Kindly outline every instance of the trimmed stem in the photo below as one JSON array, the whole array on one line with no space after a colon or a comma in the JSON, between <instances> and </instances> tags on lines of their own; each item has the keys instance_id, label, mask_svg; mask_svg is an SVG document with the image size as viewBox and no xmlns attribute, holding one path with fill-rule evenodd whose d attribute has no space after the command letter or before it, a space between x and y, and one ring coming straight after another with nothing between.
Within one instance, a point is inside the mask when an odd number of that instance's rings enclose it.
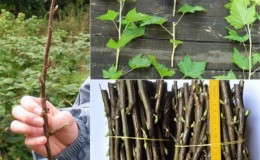
<instances>
[{"instance_id":1,"label":"trimmed stem","mask_svg":"<svg viewBox=\"0 0 260 160\"><path fill-rule=\"evenodd\" d=\"M230 101L229 96L229 92L230 88L228 88L228 81L221 80L220 83L221 93L223 97L220 98L222 98L222 102L224 102L224 108L226 120L226 122L228 130L229 141L234 141L236 140L235 135L235 133L233 121L233 115ZM236 156L236 145L232 144L231 147L231 154L232 158L235 158Z\"/></svg>"},{"instance_id":2,"label":"trimmed stem","mask_svg":"<svg viewBox=\"0 0 260 160\"><path fill-rule=\"evenodd\" d=\"M52 34L52 25L53 17L55 10L55 0L52 0L49 13L48 28L47 42L46 43L45 50L44 63L42 71L42 75L40 79L41 87L41 98L42 112L42 116L44 120L44 127L43 125L44 131L44 136L46 136L47 140L45 146L47 154L47 158L50 160L52 160L52 154L50 146L49 137L48 122L48 118L47 116L48 112L48 108L46 102L47 99L46 94L46 83L47 71L50 66L51 66L51 62L49 59L49 53L51 44Z\"/></svg>"},{"instance_id":3,"label":"trimmed stem","mask_svg":"<svg viewBox=\"0 0 260 160\"><path fill-rule=\"evenodd\" d=\"M120 109L122 121L123 133L124 137L129 137L129 129L127 120L126 109L126 103L125 105L126 97L126 87L125 82L124 80L120 80L119 83L119 89L118 87L119 97ZM124 139L124 140L126 155L127 160L132 160L132 148L129 140L128 139Z\"/></svg>"},{"instance_id":4,"label":"trimmed stem","mask_svg":"<svg viewBox=\"0 0 260 160\"><path fill-rule=\"evenodd\" d=\"M117 134L115 132L116 121L115 123L116 119L116 113L117 99L116 101L117 97L116 90L113 83L108 83L108 85L110 96L110 107L111 123L110 121L113 135ZM114 160L119 160L119 152L116 151L116 147L118 146L118 139L115 139L113 143L113 152Z\"/></svg>"},{"instance_id":5,"label":"trimmed stem","mask_svg":"<svg viewBox=\"0 0 260 160\"><path fill-rule=\"evenodd\" d=\"M108 94L107 90L101 90L102 97L104 104L106 116L108 121L109 135L110 136L114 136L113 131L112 121L110 100ZM114 156L114 140L110 137L109 140L109 158L110 160L114 160L115 159Z\"/></svg>"},{"instance_id":6,"label":"trimmed stem","mask_svg":"<svg viewBox=\"0 0 260 160\"><path fill-rule=\"evenodd\" d=\"M235 94L234 98L236 103L236 107L240 108L239 109L239 118L238 116L239 120L238 131L238 136L237 140L240 141L242 141L244 136L245 120L245 111L242 100L240 86L239 84L235 84ZM242 160L244 159L243 157L243 153L244 143L243 145L242 143L237 145L238 160Z\"/></svg>"},{"instance_id":7,"label":"trimmed stem","mask_svg":"<svg viewBox=\"0 0 260 160\"><path fill-rule=\"evenodd\" d=\"M126 80L126 84L128 93L128 97L129 101L128 102L128 112L131 113L132 111L132 117L135 133L135 137L142 137L141 126L142 128L141 123L140 116L137 108L136 101L136 97L134 84L135 84L133 80ZM136 153L136 160L142 160L143 158L143 141L140 140L136 140L136 145L135 149Z\"/></svg>"},{"instance_id":8,"label":"trimmed stem","mask_svg":"<svg viewBox=\"0 0 260 160\"><path fill-rule=\"evenodd\" d=\"M153 118L153 113L149 99L147 92L146 81L142 80L139 80L137 81L138 85L139 91L138 91L144 106L146 119L147 128L149 131L149 135L152 136L153 136L154 131Z\"/></svg>"},{"instance_id":9,"label":"trimmed stem","mask_svg":"<svg viewBox=\"0 0 260 160\"><path fill-rule=\"evenodd\" d=\"M157 83L158 84L157 91L156 103L155 110L155 114L158 115L160 111L161 102L163 90L164 82L163 80L158 80Z\"/></svg>"}]
</instances>

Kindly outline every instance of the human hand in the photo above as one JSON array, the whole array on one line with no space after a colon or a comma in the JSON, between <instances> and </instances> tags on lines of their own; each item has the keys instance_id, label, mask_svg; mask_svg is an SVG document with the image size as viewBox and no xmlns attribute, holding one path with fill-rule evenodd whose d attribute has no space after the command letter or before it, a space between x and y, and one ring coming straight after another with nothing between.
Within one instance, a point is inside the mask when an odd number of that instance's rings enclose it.
<instances>
[{"instance_id":1,"label":"human hand","mask_svg":"<svg viewBox=\"0 0 260 160\"><path fill-rule=\"evenodd\" d=\"M12 114L15 119L10 126L11 129L14 133L23 134L26 136L25 140L25 144L37 153L45 157L48 156L44 145L47 141L47 139L43 133L43 127L44 121L41 115L42 111L41 104L41 99L29 96L24 96L21 100L19 105L15 106L12 111ZM56 156L68 146L76 140L78 136L78 126L70 112L64 111L60 111L56 108L49 102L47 100L47 106L49 110L48 115L48 121L49 131L59 130L49 137L51 152L52 150L52 156ZM62 127L67 124L63 129Z\"/></svg>"}]
</instances>

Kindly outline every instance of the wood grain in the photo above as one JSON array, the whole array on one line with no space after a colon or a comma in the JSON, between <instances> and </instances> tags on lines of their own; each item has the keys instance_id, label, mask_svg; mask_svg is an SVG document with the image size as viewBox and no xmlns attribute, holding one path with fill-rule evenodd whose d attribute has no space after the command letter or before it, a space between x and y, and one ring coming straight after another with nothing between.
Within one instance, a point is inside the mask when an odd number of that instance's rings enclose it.
<instances>
[{"instance_id":1,"label":"wood grain","mask_svg":"<svg viewBox=\"0 0 260 160\"><path fill-rule=\"evenodd\" d=\"M226 28L228 24L223 18L228 15L228 11L223 7L228 1L220 0L216 1L212 0L202 0L198 1L188 0L182 0L177 2L177 8L186 3L194 5L201 5L208 10L204 13L186 14L176 28L176 35L177 39L184 41L184 44L178 47L176 51L175 62L175 66L187 53L193 60L200 61L207 61L206 73L202 76L205 78L211 78L213 76L225 73L231 69L236 72L237 78L243 78L243 74L231 61L232 52L234 47L238 48L241 52L245 51L242 45L230 41L224 38L227 34ZM91 0L91 77L94 79L98 79L102 78L102 70L107 69L115 60L115 51L106 47L107 41L111 38L116 38L117 32L112 22L106 21L102 21L95 19L100 15L106 13L108 9L118 10L118 2L114 0ZM120 58L119 68L127 69L128 60L139 53L152 54L157 58L159 62L165 64L168 68L170 65L170 56L172 47L168 40L172 37L159 26L150 26L146 28L145 35L135 40L129 44L122 50ZM172 0L136 0L136 2L128 2L125 7L124 11L126 11L136 7L137 11L148 14L162 16L167 18L169 22L165 23L165 27L171 29L171 21L176 21L180 15L177 14L175 19L172 18ZM126 75L122 78L128 79L151 78L160 78L156 71L153 68L137 70ZM253 26L252 37L254 44L254 49L258 52L260 52L260 23L258 23ZM177 71L177 74L173 78L181 78L184 76ZM260 78L260 71L254 75L254 78Z\"/></svg>"}]
</instances>

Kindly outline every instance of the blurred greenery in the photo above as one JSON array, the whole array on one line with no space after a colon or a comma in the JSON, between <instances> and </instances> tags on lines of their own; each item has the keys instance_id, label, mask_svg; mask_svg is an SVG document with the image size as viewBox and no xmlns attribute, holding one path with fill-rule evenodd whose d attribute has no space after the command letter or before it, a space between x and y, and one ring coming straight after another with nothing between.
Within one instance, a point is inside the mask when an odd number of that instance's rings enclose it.
<instances>
[{"instance_id":1,"label":"blurred greenery","mask_svg":"<svg viewBox=\"0 0 260 160\"><path fill-rule=\"evenodd\" d=\"M34 15L39 17L43 17L47 15L47 10L48 12L51 1L49 0L1 0L0 3L0 9L5 9L9 11L15 15L17 15L22 12L23 14L24 12L27 17L28 18ZM89 0L56 0L56 4L58 5L61 10L65 10L68 6L73 5L79 11L83 8L89 4Z\"/></svg>"},{"instance_id":2,"label":"blurred greenery","mask_svg":"<svg viewBox=\"0 0 260 160\"><path fill-rule=\"evenodd\" d=\"M13 106L19 103L20 98L24 95L40 96L40 92L39 75L40 77L42 67L44 50L44 46L47 38L46 34L47 22L46 18L39 18L36 16L32 16L28 19L25 13L19 13L16 15L6 10L2 9L0 15L0 89L0 159L9 160L23 160L32 159L30 151L24 144L24 136L14 134L9 130L10 123L12 120L11 111ZM55 23L50 54L53 65L48 72L47 87L47 92L48 100L58 107L64 107L72 105L76 98L80 85L89 74L89 35L86 29L87 28L81 29L72 28L76 31L72 34L70 32L70 28L61 28L65 26L58 25L68 19L58 20Z\"/></svg>"}]
</instances>

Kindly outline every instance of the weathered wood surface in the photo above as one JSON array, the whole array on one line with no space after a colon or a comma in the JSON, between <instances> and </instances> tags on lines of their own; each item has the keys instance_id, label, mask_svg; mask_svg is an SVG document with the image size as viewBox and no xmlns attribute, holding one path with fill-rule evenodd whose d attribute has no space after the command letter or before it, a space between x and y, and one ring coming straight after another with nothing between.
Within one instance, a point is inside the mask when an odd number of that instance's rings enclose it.
<instances>
[{"instance_id":1,"label":"weathered wood surface","mask_svg":"<svg viewBox=\"0 0 260 160\"><path fill-rule=\"evenodd\" d=\"M243 46L225 39L224 38L227 34L226 28L228 25L224 18L229 13L223 6L229 1L225 0L202 0L198 1L190 0L183 0L178 2L177 8L183 4L186 3L194 5L202 5L207 9L207 13L198 13L186 15L178 25L176 29L176 37L185 43L177 48L175 59L177 63L187 54L194 60L199 61L206 61L208 62L205 74L202 76L205 78L211 78L213 76L225 73L231 69L237 73L237 78L243 78L243 73L235 65L231 63L231 59L233 48L236 47L242 51L244 51ZM107 41L111 38L116 38L117 32L112 22L96 20L96 17L105 13L110 9L118 10L118 2L115 0L91 0L91 77L94 79L98 79L102 78L102 70L107 69L115 60L115 51L106 47ZM146 29L146 35L134 40L122 50L120 58L119 68L127 68L128 60L132 57L139 53L152 54L156 56L159 62L164 64L169 67L170 65L170 58L172 46L169 42L170 36L163 29L158 26L151 26ZM172 0L136 0L136 2L132 2L127 4L124 11L126 11L136 7L139 12L166 17L169 21L164 25L171 30L172 12ZM153 68L137 70L124 76L123 78L139 79L154 78L160 78L157 72ZM255 49L259 52L260 50L260 23L253 26L253 33L252 35ZM173 78L182 78L183 76L177 70L177 74ZM260 78L260 72L255 74L254 78ZM177 15L175 20L175 22L179 15Z\"/></svg>"}]
</instances>

